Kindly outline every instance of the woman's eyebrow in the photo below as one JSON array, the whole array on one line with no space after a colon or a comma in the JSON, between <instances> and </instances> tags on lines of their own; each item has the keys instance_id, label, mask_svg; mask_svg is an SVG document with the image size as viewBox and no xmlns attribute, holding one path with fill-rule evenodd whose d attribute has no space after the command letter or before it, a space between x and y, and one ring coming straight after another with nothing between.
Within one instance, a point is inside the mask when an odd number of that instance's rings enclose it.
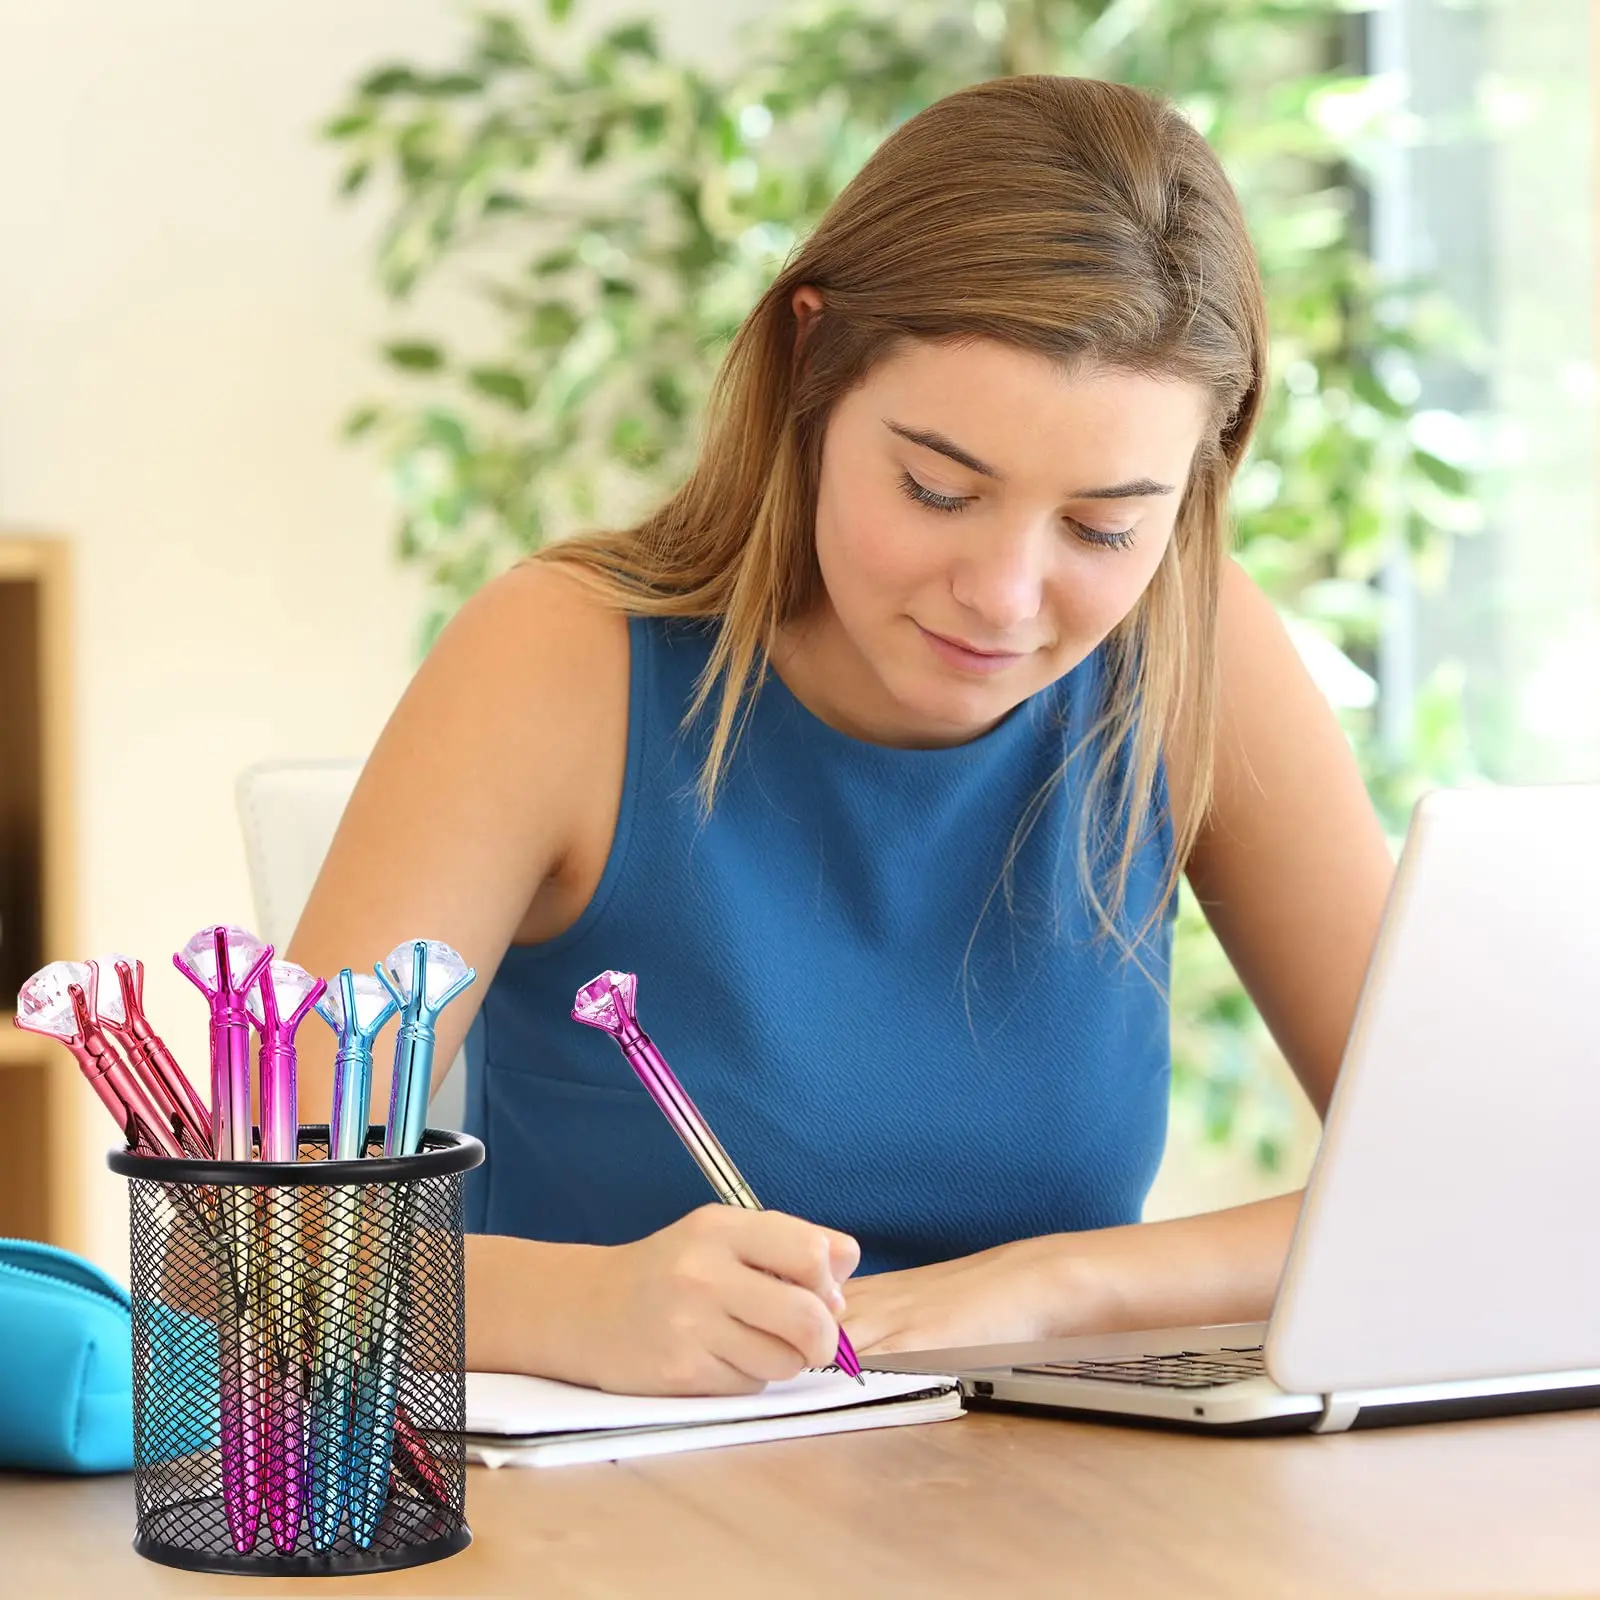
<instances>
[{"instance_id":1,"label":"woman's eyebrow","mask_svg":"<svg viewBox=\"0 0 1600 1600\"><path fill-rule=\"evenodd\" d=\"M985 463L943 435L935 431L905 426L885 417L884 423L892 431L908 441L943 455L975 473L1002 482L1004 475L1000 470Z\"/></svg>"},{"instance_id":2,"label":"woman's eyebrow","mask_svg":"<svg viewBox=\"0 0 1600 1600\"><path fill-rule=\"evenodd\" d=\"M910 442L933 451L980 475L996 481L1004 481L1004 475L999 469L984 462L945 436L936 431L906 426L885 417L884 423L891 431ZM1166 496L1175 492L1175 487L1148 477L1142 477L1117 484L1077 490L1065 497L1074 500L1115 500Z\"/></svg>"}]
</instances>

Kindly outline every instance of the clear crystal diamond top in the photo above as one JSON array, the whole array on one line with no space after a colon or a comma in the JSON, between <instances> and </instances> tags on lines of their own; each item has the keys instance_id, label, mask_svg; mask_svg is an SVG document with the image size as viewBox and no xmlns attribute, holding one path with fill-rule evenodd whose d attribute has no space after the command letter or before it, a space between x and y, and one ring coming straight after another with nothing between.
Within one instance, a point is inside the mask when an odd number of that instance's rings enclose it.
<instances>
[{"instance_id":1,"label":"clear crystal diamond top","mask_svg":"<svg viewBox=\"0 0 1600 1600\"><path fill-rule=\"evenodd\" d=\"M635 1011L636 974L607 970L578 990L573 1011L574 1019L615 1033L622 1025L611 991L613 986L621 994L625 1008L630 1015Z\"/></svg>"},{"instance_id":2,"label":"clear crystal diamond top","mask_svg":"<svg viewBox=\"0 0 1600 1600\"><path fill-rule=\"evenodd\" d=\"M436 1009L444 996L469 970L467 962L451 947L441 941L431 940L406 940L399 945L385 958L384 965L400 991L409 1000L413 994L413 965L414 945L419 942L426 946L424 1004L429 1010Z\"/></svg>"},{"instance_id":3,"label":"clear crystal diamond top","mask_svg":"<svg viewBox=\"0 0 1600 1600\"><path fill-rule=\"evenodd\" d=\"M96 1000L96 1016L116 1026L125 1026L126 1018L116 964L123 961L135 974L139 969L134 958L117 952L111 952L95 958L94 963L99 975L98 993Z\"/></svg>"},{"instance_id":4,"label":"clear crystal diamond top","mask_svg":"<svg viewBox=\"0 0 1600 1600\"><path fill-rule=\"evenodd\" d=\"M18 994L17 1021L22 1028L64 1039L77 1038L78 1028L68 992L69 985L78 984L88 1000L94 996L94 974L86 962L56 961L41 969L27 980Z\"/></svg>"},{"instance_id":5,"label":"clear crystal diamond top","mask_svg":"<svg viewBox=\"0 0 1600 1600\"><path fill-rule=\"evenodd\" d=\"M266 944L248 931L233 925L224 925L232 980L235 987L246 977L250 969L267 948ZM215 992L218 985L217 966L214 943L214 927L206 927L195 934L179 953L183 961Z\"/></svg>"},{"instance_id":6,"label":"clear crystal diamond top","mask_svg":"<svg viewBox=\"0 0 1600 1600\"><path fill-rule=\"evenodd\" d=\"M338 978L331 980L323 996L316 1004L316 1009L341 1036L352 1031L369 1032L377 1020L395 1009L393 999L377 977L357 973L352 976L355 999L355 1014L353 1031L347 1024L344 1012L343 987Z\"/></svg>"},{"instance_id":7,"label":"clear crystal diamond top","mask_svg":"<svg viewBox=\"0 0 1600 1600\"><path fill-rule=\"evenodd\" d=\"M316 988L318 980L296 963L275 959L269 965L265 978L272 983L279 1021L287 1022L301 1006L309 994ZM264 1022L259 987L253 985L245 1000L248 1012L258 1025Z\"/></svg>"}]
</instances>

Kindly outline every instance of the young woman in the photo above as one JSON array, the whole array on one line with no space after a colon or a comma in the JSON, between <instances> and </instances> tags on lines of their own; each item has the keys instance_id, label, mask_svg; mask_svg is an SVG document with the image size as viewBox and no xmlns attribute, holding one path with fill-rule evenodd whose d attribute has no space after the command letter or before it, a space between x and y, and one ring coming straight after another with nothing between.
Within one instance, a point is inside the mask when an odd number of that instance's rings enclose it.
<instances>
[{"instance_id":1,"label":"young woman","mask_svg":"<svg viewBox=\"0 0 1600 1600\"><path fill-rule=\"evenodd\" d=\"M1227 494L1262 401L1266 339L1259 279L1234 195L1203 139L1155 97L1107 83L1031 76L954 94L898 129L852 182L747 319L725 360L693 476L638 528L567 540L487 586L457 616L417 674L367 764L290 950L313 971L362 968L407 936L449 941L481 974L440 1027L439 1060L451 1061L469 1026L469 1120L488 1145L468 1241L470 1363L643 1392L738 1391L830 1359L841 1321L861 1353L1266 1315L1298 1197L1159 1224L1137 1222L1164 1145L1169 1077L1167 979L1177 874L1185 873L1312 1101L1326 1108L1390 877L1390 857L1346 745L1267 601L1228 557ZM609 1040L568 1019L576 989L607 967L638 972L641 1017L770 1211L720 1208ZM328 1088L307 1038L306 1101Z\"/></svg>"}]
</instances>

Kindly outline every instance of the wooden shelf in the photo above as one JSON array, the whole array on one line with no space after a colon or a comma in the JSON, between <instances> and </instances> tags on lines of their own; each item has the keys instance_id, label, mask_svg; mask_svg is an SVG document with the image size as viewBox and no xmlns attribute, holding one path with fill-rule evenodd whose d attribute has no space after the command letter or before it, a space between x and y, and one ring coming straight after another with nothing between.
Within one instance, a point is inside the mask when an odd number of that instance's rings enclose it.
<instances>
[{"instance_id":1,"label":"wooden shelf","mask_svg":"<svg viewBox=\"0 0 1600 1600\"><path fill-rule=\"evenodd\" d=\"M32 971L52 960L77 956L74 920L76 856L74 819L72 654L69 545L61 538L0 532L0 1115L8 1131L8 1158L0 1163L0 1233L34 1237L72 1249L80 1248L78 1119L84 1087L53 1041L14 1029L11 1009L17 988Z\"/></svg>"},{"instance_id":2,"label":"wooden shelf","mask_svg":"<svg viewBox=\"0 0 1600 1600\"><path fill-rule=\"evenodd\" d=\"M28 1033L16 1028L13 1023L14 1012L0 1007L0 1070L14 1066L32 1066L48 1061L48 1052L52 1047L52 1041L35 1034Z\"/></svg>"}]
</instances>

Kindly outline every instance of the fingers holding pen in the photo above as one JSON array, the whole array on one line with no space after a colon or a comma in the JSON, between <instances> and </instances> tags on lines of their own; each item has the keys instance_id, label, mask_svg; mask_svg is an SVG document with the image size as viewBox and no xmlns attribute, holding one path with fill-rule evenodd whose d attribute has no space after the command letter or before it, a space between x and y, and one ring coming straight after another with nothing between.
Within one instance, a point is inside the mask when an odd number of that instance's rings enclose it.
<instances>
[{"instance_id":1,"label":"fingers holding pen","mask_svg":"<svg viewBox=\"0 0 1600 1600\"><path fill-rule=\"evenodd\" d=\"M592 1335L582 1358L586 1380L605 1388L642 1393L745 1393L833 1360L844 1305L837 1276L853 1270L857 1255L853 1240L785 1214L708 1204L645 1239L594 1253L587 1301Z\"/></svg>"}]
</instances>

